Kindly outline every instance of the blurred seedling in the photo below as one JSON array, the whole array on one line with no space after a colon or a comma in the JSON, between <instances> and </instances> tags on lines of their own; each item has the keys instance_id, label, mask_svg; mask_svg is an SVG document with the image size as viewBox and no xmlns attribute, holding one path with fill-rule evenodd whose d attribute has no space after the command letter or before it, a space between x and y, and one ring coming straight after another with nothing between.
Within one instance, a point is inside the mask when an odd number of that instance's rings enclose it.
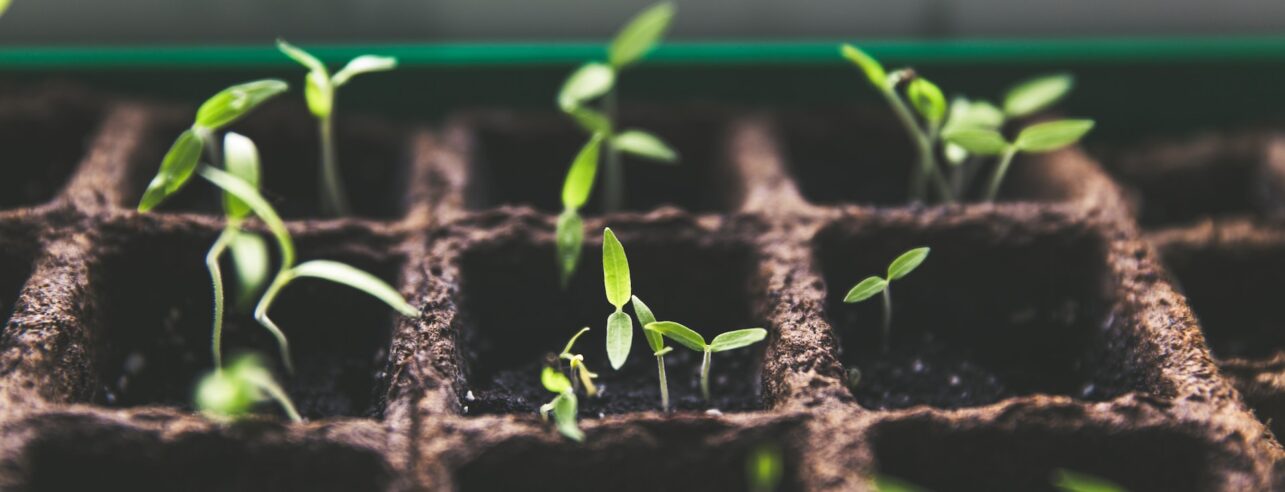
<instances>
[{"instance_id":1,"label":"blurred seedling","mask_svg":"<svg viewBox=\"0 0 1285 492\"><path fill-rule=\"evenodd\" d=\"M547 421L551 412L553 415L555 424L559 432L566 437L575 441L583 441L584 435L577 424L578 403L573 384L567 376L552 367L545 367L541 374L541 382L547 390L556 394L553 400L541 406L539 410L541 417Z\"/></svg>"},{"instance_id":2,"label":"blurred seedling","mask_svg":"<svg viewBox=\"0 0 1285 492\"><path fill-rule=\"evenodd\" d=\"M926 247L920 247L908 251L899 256L891 262L888 268L886 277L871 276L863 280L850 289L844 299L844 303L855 303L864 301L882 292L883 306L883 327L882 347L884 352L888 352L890 347L892 316L892 303L890 289L891 282L903 278L917 268L928 256L930 248Z\"/></svg>"},{"instance_id":3,"label":"blurred seedling","mask_svg":"<svg viewBox=\"0 0 1285 492\"><path fill-rule=\"evenodd\" d=\"M984 197L985 201L990 202L996 198L1006 173L1015 156L1020 152L1031 153L1042 153L1054 151L1075 143L1093 128L1095 121L1082 119L1065 119L1034 124L1021 130L1013 141L1008 141L998 129L975 127L964 127L948 131L944 137L951 143L957 145L972 154L980 156L999 156L998 161L989 180Z\"/></svg>"},{"instance_id":4,"label":"blurred seedling","mask_svg":"<svg viewBox=\"0 0 1285 492\"><path fill-rule=\"evenodd\" d=\"M702 362L700 370L700 383L703 397L708 403L710 399L709 378L711 359L711 355L716 352L728 351L749 346L765 339L767 334L766 330L762 328L752 328L729 331L716 336L711 342L706 343L705 338L695 331L679 323L670 321L662 321L645 324L645 330L652 331L671 339L680 345L702 354Z\"/></svg>"},{"instance_id":5,"label":"blurred seedling","mask_svg":"<svg viewBox=\"0 0 1285 492\"><path fill-rule=\"evenodd\" d=\"M333 127L333 117L338 89L346 84L354 77L361 74L393 70L397 65L397 60L392 57L372 55L362 55L352 59L340 70L332 76L322 62L314 56L282 39L277 39L277 46L279 50L309 70L305 80L305 99L310 112L318 120L319 128L321 164L318 184L323 210L328 213L341 216L350 215L351 209L339 171Z\"/></svg>"},{"instance_id":6,"label":"blurred seedling","mask_svg":"<svg viewBox=\"0 0 1285 492\"><path fill-rule=\"evenodd\" d=\"M565 361L568 363L573 389L579 389L575 386L583 385L585 392L588 396L596 396L597 389L593 381L598 375L588 370L585 364L583 354L575 354L571 352L575 343L579 337L591 329L588 327L584 327L574 335L567 343L562 351L558 356L559 361Z\"/></svg>"},{"instance_id":7,"label":"blurred seedling","mask_svg":"<svg viewBox=\"0 0 1285 492\"><path fill-rule=\"evenodd\" d=\"M258 356L248 354L237 357L225 367L215 369L202 377L197 386L195 397L196 409L212 417L223 420L232 420L250 415L255 406L271 400L276 402L290 419L295 422L302 422L302 418L287 395L277 382Z\"/></svg>"},{"instance_id":8,"label":"blurred seedling","mask_svg":"<svg viewBox=\"0 0 1285 492\"><path fill-rule=\"evenodd\" d=\"M784 474L784 461L780 447L771 443L764 443L754 448L748 456L746 464L747 481L751 492L774 492L779 490Z\"/></svg>"}]
</instances>

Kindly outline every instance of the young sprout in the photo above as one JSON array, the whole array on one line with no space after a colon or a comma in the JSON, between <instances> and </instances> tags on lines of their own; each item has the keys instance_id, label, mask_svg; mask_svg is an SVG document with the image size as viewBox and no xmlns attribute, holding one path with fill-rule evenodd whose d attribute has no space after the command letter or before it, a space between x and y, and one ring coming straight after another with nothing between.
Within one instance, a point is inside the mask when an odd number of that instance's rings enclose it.
<instances>
[{"instance_id":1,"label":"young sprout","mask_svg":"<svg viewBox=\"0 0 1285 492\"><path fill-rule=\"evenodd\" d=\"M658 333L644 329L644 334L649 346L657 360L659 388L661 396L662 410L668 413L669 407L669 396L667 384L667 379L664 361L664 356L674 349L664 345L664 337ZM652 311L642 300L635 295L632 299L632 305L640 325L644 326L657 321Z\"/></svg>"},{"instance_id":2,"label":"young sprout","mask_svg":"<svg viewBox=\"0 0 1285 492\"><path fill-rule=\"evenodd\" d=\"M623 306L631 300L631 282L628 262L623 246L610 228L605 228L604 233L602 252L604 287L607 299L616 309L607 319L606 340L606 347L609 361L613 369L619 370L626 361L632 345L632 318L623 311Z\"/></svg>"},{"instance_id":3,"label":"young sprout","mask_svg":"<svg viewBox=\"0 0 1285 492\"><path fill-rule=\"evenodd\" d=\"M255 405L274 399L292 421L301 423L302 419L285 392L277 383L259 357L247 354L237 357L226 368L217 368L204 376L198 384L195 396L195 404L197 409L213 417L223 419L235 419L248 415Z\"/></svg>"},{"instance_id":4,"label":"young sprout","mask_svg":"<svg viewBox=\"0 0 1285 492\"><path fill-rule=\"evenodd\" d=\"M606 159L604 209L608 212L619 210L624 204L624 173L620 160L620 153L624 152L657 162L672 163L677 161L678 155L659 138L645 131L634 129L618 130L616 123L616 96L614 86L620 72L639 61L657 44L669 26L675 11L674 3L662 2L648 8L633 18L616 36L609 46L607 62L590 62L580 67L567 78L558 95L558 106L588 132L604 135L606 147ZM601 98L599 109L589 107L590 103Z\"/></svg>"},{"instance_id":5,"label":"young sprout","mask_svg":"<svg viewBox=\"0 0 1285 492\"><path fill-rule=\"evenodd\" d=\"M323 208L327 213L343 216L351 213L350 207L338 169L337 156L333 132L333 122L334 104L338 89L344 85L353 77L360 74L392 70L397 66L397 59L390 57L371 55L362 55L351 60L342 69L331 76L323 63L314 56L282 39L277 39L277 46L279 50L308 69L305 88L306 101L310 111L319 121L321 164L318 184Z\"/></svg>"},{"instance_id":6,"label":"young sprout","mask_svg":"<svg viewBox=\"0 0 1285 492\"><path fill-rule=\"evenodd\" d=\"M978 127L969 127L954 129L944 135L947 140L973 154L981 156L1000 156L989 182L985 196L987 202L993 201L996 197L1008 168L1018 152L1039 153L1049 152L1068 146L1078 141L1094 127L1094 121L1083 119L1067 119L1034 124L1022 129L1011 143L997 129Z\"/></svg>"},{"instance_id":7,"label":"young sprout","mask_svg":"<svg viewBox=\"0 0 1285 492\"><path fill-rule=\"evenodd\" d=\"M1063 492L1127 492L1125 488L1113 482L1100 477L1078 472L1062 469L1054 471L1053 485Z\"/></svg>"},{"instance_id":8,"label":"young sprout","mask_svg":"<svg viewBox=\"0 0 1285 492\"><path fill-rule=\"evenodd\" d=\"M587 201L591 193L597 170L601 143L604 137L602 133L595 133L577 155L572 164L565 179L562 191L563 212L558 217L555 234L556 250L562 286L565 288L576 269L581 254L584 232L583 220L578 211Z\"/></svg>"},{"instance_id":9,"label":"young sprout","mask_svg":"<svg viewBox=\"0 0 1285 492\"><path fill-rule=\"evenodd\" d=\"M927 247L920 247L908 251L899 256L891 262L887 270L887 277L871 276L863 280L850 289L844 299L844 303L854 303L864 301L877 294L883 293L883 330L882 347L884 352L888 352L890 348L890 337L892 318L892 307L890 289L890 283L906 276L919 266L926 259L931 249Z\"/></svg>"},{"instance_id":10,"label":"young sprout","mask_svg":"<svg viewBox=\"0 0 1285 492\"><path fill-rule=\"evenodd\" d=\"M767 331L762 328L752 328L736 330L723 333L717 336L709 343L697 332L679 323L667 321L649 323L645 326L645 330L650 330L669 338L682 345L692 350L703 354L701 369L701 388L704 399L710 401L709 378L711 357L712 353L732 350L748 346L761 341L766 338Z\"/></svg>"},{"instance_id":11,"label":"young sprout","mask_svg":"<svg viewBox=\"0 0 1285 492\"><path fill-rule=\"evenodd\" d=\"M582 383L588 396L596 396L597 389L592 380L597 378L597 374L589 371L584 362L584 358L583 354L575 354L571 353L572 348L579 337L591 329L588 327L584 327L574 335L567 343L562 351L558 356L559 360L563 360L567 361L572 375L571 380L574 387Z\"/></svg>"},{"instance_id":12,"label":"young sprout","mask_svg":"<svg viewBox=\"0 0 1285 492\"><path fill-rule=\"evenodd\" d=\"M541 374L541 382L547 390L558 395L551 401L541 406L539 410L541 417L547 421L551 412L558 430L566 437L575 441L583 441L584 435L578 426L576 421L578 404L573 385L570 379L559 371L551 367L545 367Z\"/></svg>"},{"instance_id":13,"label":"young sprout","mask_svg":"<svg viewBox=\"0 0 1285 492\"><path fill-rule=\"evenodd\" d=\"M784 467L782 453L779 447L769 442L756 447L748 457L746 465L747 477L751 492L773 492L779 489L784 473Z\"/></svg>"}]
</instances>

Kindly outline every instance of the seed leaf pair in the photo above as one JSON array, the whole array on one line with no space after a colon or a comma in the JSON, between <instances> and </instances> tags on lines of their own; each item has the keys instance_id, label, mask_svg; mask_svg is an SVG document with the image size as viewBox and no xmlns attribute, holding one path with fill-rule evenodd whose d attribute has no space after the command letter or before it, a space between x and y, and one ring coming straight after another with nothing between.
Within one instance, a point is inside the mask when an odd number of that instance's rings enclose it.
<instances>
[{"instance_id":1,"label":"seed leaf pair","mask_svg":"<svg viewBox=\"0 0 1285 492\"><path fill-rule=\"evenodd\" d=\"M584 386L586 394L590 396L595 396L598 392L592 380L598 377L596 373L590 372L584 362L584 355L572 353L573 346L580 336L589 331L590 327L584 327L574 335L567 343L562 351L558 356L560 360L564 360L568 362L572 376L573 388L577 382Z\"/></svg>"},{"instance_id":2,"label":"seed leaf pair","mask_svg":"<svg viewBox=\"0 0 1285 492\"><path fill-rule=\"evenodd\" d=\"M907 251L896 258L888 265L886 277L872 276L866 278L851 288L844 298L844 303L855 303L864 301L878 294L883 294L884 313L883 320L883 349L886 353L890 348L890 334L892 318L892 310L890 288L891 282L905 277L919 267L927 257L930 251L929 247L919 247Z\"/></svg>"},{"instance_id":3,"label":"seed leaf pair","mask_svg":"<svg viewBox=\"0 0 1285 492\"><path fill-rule=\"evenodd\" d=\"M703 354L701 369L701 383L702 393L706 401L710 400L709 381L710 362L712 353L732 350L745 347L764 340L767 334L766 330L761 328L752 328L729 331L716 336L711 342L706 343L704 337L695 331L679 323L670 321L662 321L645 324L644 329L664 336L687 348Z\"/></svg>"},{"instance_id":4,"label":"seed leaf pair","mask_svg":"<svg viewBox=\"0 0 1285 492\"><path fill-rule=\"evenodd\" d=\"M233 419L248 415L255 405L270 400L275 400L293 422L302 422L301 417L285 392L275 380L260 358L252 355L243 355L236 359L225 368L213 370L202 378L198 384L195 399L197 409L213 417L223 419Z\"/></svg>"},{"instance_id":5,"label":"seed leaf pair","mask_svg":"<svg viewBox=\"0 0 1285 492\"><path fill-rule=\"evenodd\" d=\"M1094 127L1094 121L1083 119L1067 119L1034 124L1021 130L1013 142L1006 141L998 129L986 128L957 128L944 133L943 137L950 143L957 145L972 154L982 156L1001 155L1000 160L992 174L985 196L986 201L994 201L1007 170L1018 152L1040 153L1053 151L1077 142Z\"/></svg>"},{"instance_id":6,"label":"seed leaf pair","mask_svg":"<svg viewBox=\"0 0 1285 492\"><path fill-rule=\"evenodd\" d=\"M545 367L541 374L542 385L549 391L558 395L552 401L541 406L539 410L542 417L547 420L549 413L553 414L556 427L564 436L575 441L583 441L584 433L579 428L576 421L578 410L578 403L571 380L554 368Z\"/></svg>"},{"instance_id":7,"label":"seed leaf pair","mask_svg":"<svg viewBox=\"0 0 1285 492\"><path fill-rule=\"evenodd\" d=\"M623 310L624 305L632 300L631 283L628 261L622 245L609 227L604 232L602 255L604 286L607 299L616 309L607 319L607 350L609 361L613 369L619 369L626 362L632 343L632 319Z\"/></svg>"}]
</instances>

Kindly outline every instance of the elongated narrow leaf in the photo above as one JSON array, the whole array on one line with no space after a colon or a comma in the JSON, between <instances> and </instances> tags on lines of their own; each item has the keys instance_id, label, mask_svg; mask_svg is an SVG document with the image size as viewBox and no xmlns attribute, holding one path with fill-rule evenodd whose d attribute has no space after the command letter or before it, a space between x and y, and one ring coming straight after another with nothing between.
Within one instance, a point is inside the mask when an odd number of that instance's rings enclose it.
<instances>
[{"instance_id":1,"label":"elongated narrow leaf","mask_svg":"<svg viewBox=\"0 0 1285 492\"><path fill-rule=\"evenodd\" d=\"M350 81L352 77L358 75L392 70L397 67L398 61L393 57L373 55L361 55L351 60L339 71L332 78L332 82L335 87L341 87Z\"/></svg>"},{"instance_id":2,"label":"elongated narrow leaf","mask_svg":"<svg viewBox=\"0 0 1285 492\"><path fill-rule=\"evenodd\" d=\"M578 153L567 173L562 190L562 201L565 209L579 209L588 201L595 181L603 134L594 134Z\"/></svg>"},{"instance_id":3,"label":"elongated narrow leaf","mask_svg":"<svg viewBox=\"0 0 1285 492\"><path fill-rule=\"evenodd\" d=\"M260 163L257 148L249 138L233 132L228 132L224 138L223 148L225 169L228 173L241 179L258 190L260 183ZM229 218L241 219L248 216L252 211L246 204L231 194L223 193L225 212Z\"/></svg>"},{"instance_id":4,"label":"elongated narrow leaf","mask_svg":"<svg viewBox=\"0 0 1285 492\"><path fill-rule=\"evenodd\" d=\"M854 303L863 301L882 292L887 284L886 280L877 276L872 276L863 280L850 289L844 299L844 303Z\"/></svg>"},{"instance_id":5,"label":"elongated narrow leaf","mask_svg":"<svg viewBox=\"0 0 1285 492\"><path fill-rule=\"evenodd\" d=\"M748 346L765 339L767 335L767 331L762 328L750 328L726 332L715 337L709 344L709 349L714 352L719 352L731 350Z\"/></svg>"},{"instance_id":6,"label":"elongated narrow leaf","mask_svg":"<svg viewBox=\"0 0 1285 492\"><path fill-rule=\"evenodd\" d=\"M586 332L590 331L590 327L584 327L571 337L565 346L561 354L570 354L573 348L576 341Z\"/></svg>"},{"instance_id":7,"label":"elongated narrow leaf","mask_svg":"<svg viewBox=\"0 0 1285 492\"><path fill-rule=\"evenodd\" d=\"M612 138L612 144L615 148L627 153L662 163L675 163L678 159L677 153L658 137L641 130L624 130Z\"/></svg>"},{"instance_id":8,"label":"elongated narrow leaf","mask_svg":"<svg viewBox=\"0 0 1285 492\"><path fill-rule=\"evenodd\" d=\"M328 260L312 260L293 267L291 271L296 277L309 277L322 279L348 286L366 293L387 304L405 316L418 316L419 312L405 300L397 290L381 279L369 273L346 264Z\"/></svg>"},{"instance_id":9,"label":"elongated narrow leaf","mask_svg":"<svg viewBox=\"0 0 1285 492\"><path fill-rule=\"evenodd\" d=\"M566 112L571 116L582 129L588 133L593 134L597 133L608 134L612 133L612 124L608 118L600 112L583 106L577 106Z\"/></svg>"},{"instance_id":10,"label":"elongated narrow leaf","mask_svg":"<svg viewBox=\"0 0 1285 492\"><path fill-rule=\"evenodd\" d=\"M561 286L566 287L577 269L583 243L584 227L582 217L573 209L566 209L559 215L556 225L555 237L557 258L559 267Z\"/></svg>"},{"instance_id":11,"label":"elongated narrow leaf","mask_svg":"<svg viewBox=\"0 0 1285 492\"><path fill-rule=\"evenodd\" d=\"M548 391L559 394L572 391L573 387L571 381L561 372L551 367L545 366L541 373L541 383Z\"/></svg>"},{"instance_id":12,"label":"elongated narrow leaf","mask_svg":"<svg viewBox=\"0 0 1285 492\"><path fill-rule=\"evenodd\" d=\"M1072 144L1078 141L1094 127L1094 120L1060 120L1036 124L1021 130L1014 144L1022 151L1035 153L1053 151Z\"/></svg>"},{"instance_id":13,"label":"elongated narrow leaf","mask_svg":"<svg viewBox=\"0 0 1285 492\"><path fill-rule=\"evenodd\" d=\"M611 65L617 68L622 68L637 61L643 57L657 44L668 28L675 13L675 5L670 2L662 2L652 6L635 16L617 35L609 47L609 58Z\"/></svg>"},{"instance_id":14,"label":"elongated narrow leaf","mask_svg":"<svg viewBox=\"0 0 1285 492\"><path fill-rule=\"evenodd\" d=\"M885 88L887 84L887 74L885 69L879 62L859 48L849 44L843 44L840 50L842 56L856 65L862 70L872 85L881 89Z\"/></svg>"},{"instance_id":15,"label":"elongated narrow leaf","mask_svg":"<svg viewBox=\"0 0 1285 492\"><path fill-rule=\"evenodd\" d=\"M288 89L288 85L283 81L272 79L265 79L234 85L214 95L202 104L195 117L195 126L212 131L217 131L243 117L264 102Z\"/></svg>"},{"instance_id":16,"label":"elongated narrow leaf","mask_svg":"<svg viewBox=\"0 0 1285 492\"><path fill-rule=\"evenodd\" d=\"M262 291L266 284L269 273L269 257L267 245L263 238L252 232L240 231L229 244L229 249L236 275L238 287L237 298L237 305L243 308L251 307L258 293Z\"/></svg>"},{"instance_id":17,"label":"elongated narrow leaf","mask_svg":"<svg viewBox=\"0 0 1285 492\"><path fill-rule=\"evenodd\" d=\"M567 78L558 94L558 104L563 111L570 112L575 108L580 106L609 92L614 85L615 77L615 69L605 64L596 62L592 62L581 66Z\"/></svg>"},{"instance_id":18,"label":"elongated narrow leaf","mask_svg":"<svg viewBox=\"0 0 1285 492\"><path fill-rule=\"evenodd\" d=\"M235 196L249 206L264 223L274 235L281 253L281 260L284 265L293 265L295 258L295 251L292 239L284 223L276 212L266 200L260 195L256 189L241 179L218 169L207 166L202 166L199 171L202 177Z\"/></svg>"},{"instance_id":19,"label":"elongated narrow leaf","mask_svg":"<svg viewBox=\"0 0 1285 492\"><path fill-rule=\"evenodd\" d=\"M607 321L606 344L609 361L614 369L619 369L626 361L632 345L632 319L628 314L621 311L616 311L610 315Z\"/></svg>"},{"instance_id":20,"label":"elongated narrow leaf","mask_svg":"<svg viewBox=\"0 0 1285 492\"><path fill-rule=\"evenodd\" d=\"M1097 476L1062 469L1055 471L1053 484L1060 490L1064 492L1126 492L1125 488L1113 482Z\"/></svg>"},{"instance_id":21,"label":"elongated narrow leaf","mask_svg":"<svg viewBox=\"0 0 1285 492\"><path fill-rule=\"evenodd\" d=\"M1008 148L1009 144L997 130L989 128L976 127L949 128L941 135L947 142L957 145L972 154L982 156L998 155L1002 153Z\"/></svg>"},{"instance_id":22,"label":"elongated narrow leaf","mask_svg":"<svg viewBox=\"0 0 1285 492\"><path fill-rule=\"evenodd\" d=\"M1074 79L1070 74L1058 73L1035 77L1016 84L1006 94L1004 102L1004 112L1010 116L1016 118L1027 116L1043 110L1058 102L1071 90L1074 84Z\"/></svg>"},{"instance_id":23,"label":"elongated narrow leaf","mask_svg":"<svg viewBox=\"0 0 1285 492\"><path fill-rule=\"evenodd\" d=\"M647 325L657 321L653 313L647 305L637 296L632 296L632 303L634 311L640 325L645 327ZM650 348L655 353L664 349L664 344L663 337L660 333L650 330L643 329L643 331Z\"/></svg>"},{"instance_id":24,"label":"elongated narrow leaf","mask_svg":"<svg viewBox=\"0 0 1285 492\"><path fill-rule=\"evenodd\" d=\"M897 257L890 265L888 269L888 280L890 281L899 279L904 277L917 268L927 257L930 251L929 247L918 247L910 250Z\"/></svg>"},{"instance_id":25,"label":"elongated narrow leaf","mask_svg":"<svg viewBox=\"0 0 1285 492\"><path fill-rule=\"evenodd\" d=\"M279 50L290 58L302 65L311 72L317 72L328 75L328 71L323 63L311 54L281 38L277 38L276 43Z\"/></svg>"},{"instance_id":26,"label":"elongated narrow leaf","mask_svg":"<svg viewBox=\"0 0 1285 492\"><path fill-rule=\"evenodd\" d=\"M333 110L335 89L330 80L324 73L316 72L309 72L305 78L305 99L310 112L316 117L324 118L330 115Z\"/></svg>"},{"instance_id":27,"label":"elongated narrow leaf","mask_svg":"<svg viewBox=\"0 0 1285 492\"><path fill-rule=\"evenodd\" d=\"M935 124L939 124L944 119L947 107L944 95L936 85L925 78L920 77L912 80L907 89L907 95L912 105L924 119Z\"/></svg>"},{"instance_id":28,"label":"elongated narrow leaf","mask_svg":"<svg viewBox=\"0 0 1285 492\"><path fill-rule=\"evenodd\" d=\"M695 351L702 352L706 350L706 344L702 335L679 323L670 321L660 321L645 325L643 329L657 332L683 346Z\"/></svg>"},{"instance_id":29,"label":"elongated narrow leaf","mask_svg":"<svg viewBox=\"0 0 1285 492\"><path fill-rule=\"evenodd\" d=\"M555 418L555 422L559 432L568 438L578 442L583 441L584 435L577 425L578 404L576 395L571 392L564 392L555 399L553 411Z\"/></svg>"},{"instance_id":30,"label":"elongated narrow leaf","mask_svg":"<svg viewBox=\"0 0 1285 492\"><path fill-rule=\"evenodd\" d=\"M196 169L204 147L203 141L192 128L181 133L164 157L158 173L149 184L142 197L138 206L139 212L147 212L160 204L167 198L181 189L188 181Z\"/></svg>"},{"instance_id":31,"label":"elongated narrow leaf","mask_svg":"<svg viewBox=\"0 0 1285 492\"><path fill-rule=\"evenodd\" d=\"M609 303L619 309L629 302L631 295L631 282L628 262L623 245L619 242L614 233L609 227L604 230L602 255L605 292Z\"/></svg>"}]
</instances>

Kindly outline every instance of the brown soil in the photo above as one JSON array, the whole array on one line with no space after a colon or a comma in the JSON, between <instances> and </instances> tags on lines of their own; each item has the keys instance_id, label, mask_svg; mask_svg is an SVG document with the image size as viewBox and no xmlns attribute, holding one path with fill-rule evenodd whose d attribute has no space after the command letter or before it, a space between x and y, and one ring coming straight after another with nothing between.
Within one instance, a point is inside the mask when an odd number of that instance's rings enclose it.
<instances>
[{"instance_id":1,"label":"brown soil","mask_svg":"<svg viewBox=\"0 0 1285 492\"><path fill-rule=\"evenodd\" d=\"M1276 237L1260 220L1245 221L1243 242L1228 232L1139 230L1119 187L1085 153L1072 149L1018 162L1000 205L896 206L904 195L904 143L885 128L829 111L807 120L794 111L754 114L712 107L625 109L631 122L668 138L685 157L677 167L629 161L630 210L606 216L590 205L582 269L564 290L557 284L552 240L558 185L583 136L555 114L476 111L453 117L442 131L340 116L340 149L359 217L338 220L316 216L314 125L297 101L268 106L236 127L262 144L266 190L289 217L303 257L348 261L393 282L423 314L409 320L355 291L312 281L291 287L273 313L291 337L299 371L281 379L310 421L291 426L267 407L261 416L229 426L196 415L187 403L193 378L209 367L210 286L201 258L221 226L207 185L196 182L164 210L140 216L132 205L191 109L87 95L86 148L45 194L0 210L0 310L9 317L0 339L0 490L28 490L746 490L746 458L762 445L779 449L785 464L780 490L866 490L871 476L885 473L937 490L1047 490L1049 473L1063 467L1100 475L1138 491L1269 490L1279 482L1281 447L1243 399L1266 421L1282 408L1281 359L1269 360L1271 297L1226 296L1212 285L1249 277L1236 291L1270 290L1273 259ZM609 312L599 278L601 228L615 230L628 249L636 292L661 318L680 321L707 335L757 325L770 330L767 341L713 360L714 401L700 400L695 356L680 347L665 360L676 412L659 412L655 365L638 333L632 358L620 372L607 368L602 331ZM582 325L593 328L577 345L605 389L600 399L582 398L583 445L565 440L535 414L551 396L538 385L539 365ZM890 353L880 351L880 303L843 304L844 292L907 247L934 247L922 269L893 284L894 320ZM274 354L264 331L238 310L229 316L225 347ZM61 137L74 118L57 115L65 88L9 96L56 122ZM0 123L29 119L7 99L0 101ZM13 141L11 152L38 152L43 139ZM864 373L855 388L845 383L851 367Z\"/></svg>"}]
</instances>

